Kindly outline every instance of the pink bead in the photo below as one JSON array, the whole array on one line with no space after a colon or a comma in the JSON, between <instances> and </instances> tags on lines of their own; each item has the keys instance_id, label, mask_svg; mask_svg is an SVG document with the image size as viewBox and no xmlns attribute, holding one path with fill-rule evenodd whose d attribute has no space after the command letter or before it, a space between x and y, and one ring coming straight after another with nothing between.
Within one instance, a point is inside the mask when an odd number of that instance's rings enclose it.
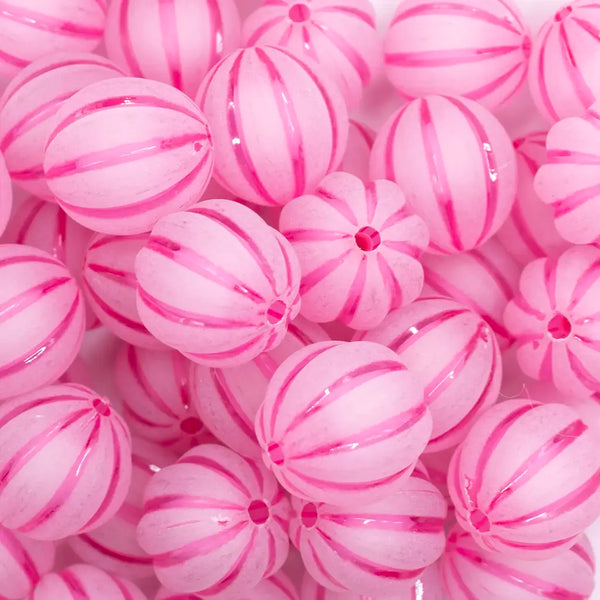
<instances>
[{"instance_id":1,"label":"pink bead","mask_svg":"<svg viewBox=\"0 0 600 600\"><path fill-rule=\"evenodd\" d=\"M423 297L438 295L450 297L473 310L483 317L492 329L501 349L506 350L515 341L504 325L503 314L507 304L516 294L521 270L519 266L496 239L492 238L481 247L464 253L449 256L427 255L421 258L425 274L425 283L422 294Z\"/></svg>"},{"instance_id":2,"label":"pink bead","mask_svg":"<svg viewBox=\"0 0 600 600\"><path fill-rule=\"evenodd\" d=\"M599 358L600 320L598 305L600 294L600 249L592 246L575 246L566 251L557 259L539 259L526 266L520 279L520 294L508 304L505 313L505 324L517 340L517 357L519 365L525 374L535 379L551 380L560 391L573 397L600 397L600 362Z\"/></svg>"},{"instance_id":3,"label":"pink bead","mask_svg":"<svg viewBox=\"0 0 600 600\"><path fill-rule=\"evenodd\" d=\"M189 451L173 465L163 469L152 478L145 492L144 514L138 528L138 540L143 549L152 555L156 575L163 585L174 592L196 593L218 600L235 597L257 585L261 579L272 576L282 565L288 554L288 536L289 502L273 477L259 464L243 458L223 446L204 444Z\"/></svg>"},{"instance_id":4,"label":"pink bead","mask_svg":"<svg viewBox=\"0 0 600 600\"><path fill-rule=\"evenodd\" d=\"M3 155L0 152L0 236L2 235L8 223L11 214L13 202L13 195L11 181Z\"/></svg>"},{"instance_id":5,"label":"pink bead","mask_svg":"<svg viewBox=\"0 0 600 600\"><path fill-rule=\"evenodd\" d=\"M339 170L345 172L350 173L359 177L366 183L370 180L369 173L369 162L371 153L375 138L375 132L366 125L355 120L350 120L349 125L348 141L346 152L340 165Z\"/></svg>"},{"instance_id":6,"label":"pink bead","mask_svg":"<svg viewBox=\"0 0 600 600\"><path fill-rule=\"evenodd\" d=\"M256 417L256 432L266 463L286 489L295 495L314 501L343 505L374 501L402 489L431 434L431 417L423 402L422 386L390 350L380 345L366 342L322 342L297 351L279 367L270 381L264 401Z\"/></svg>"},{"instance_id":7,"label":"pink bead","mask_svg":"<svg viewBox=\"0 0 600 600\"><path fill-rule=\"evenodd\" d=\"M52 53L62 51L71 53L93 51L102 38L106 16L106 0L4 0L0 20L0 78L8 78L13 76L31 62Z\"/></svg>"},{"instance_id":8,"label":"pink bead","mask_svg":"<svg viewBox=\"0 0 600 600\"><path fill-rule=\"evenodd\" d=\"M86 227L103 233L129 235L149 231L160 217L176 210L189 207L200 199L212 173L213 161L212 141L206 119L195 103L181 92L161 82L133 78L121 77L91 84L67 100L56 114L54 128L48 139L44 159L44 171L48 185L63 209L74 219Z\"/></svg>"},{"instance_id":9,"label":"pink bead","mask_svg":"<svg viewBox=\"0 0 600 600\"><path fill-rule=\"evenodd\" d=\"M240 40L240 19L234 0L174 0L167 2L159 0L114 0L109 7L105 35L105 39L108 56L132 75L165 82L193 97L197 91L202 79L209 69L223 57L237 48Z\"/></svg>"},{"instance_id":10,"label":"pink bead","mask_svg":"<svg viewBox=\"0 0 600 600\"><path fill-rule=\"evenodd\" d=\"M82 296L75 281L63 264L45 252L29 246L12 244L0 244L0 339L5 341L0 346L0 399L28 392L57 380L71 365L81 346L85 325L85 313Z\"/></svg>"},{"instance_id":11,"label":"pink bead","mask_svg":"<svg viewBox=\"0 0 600 600\"><path fill-rule=\"evenodd\" d=\"M549 598L576 600L589 598L594 588L594 558L588 541L584 536L573 546L554 557L543 560L523 560L506 555L502 556L482 550L469 535L457 527L450 534L446 551L441 560L441 568L446 589L448 590L448 600L471 600L478 598L489 600L523 600Z\"/></svg>"},{"instance_id":12,"label":"pink bead","mask_svg":"<svg viewBox=\"0 0 600 600\"><path fill-rule=\"evenodd\" d=\"M0 100L0 149L4 154L12 178L17 185L40 198L55 202L54 196L46 184L43 167L45 144L56 123L56 114L67 99L89 84L106 79L124 75L117 66L105 58L94 54L82 53L59 53L39 58L23 70L10 82Z\"/></svg>"},{"instance_id":13,"label":"pink bead","mask_svg":"<svg viewBox=\"0 0 600 600\"><path fill-rule=\"evenodd\" d=\"M299 259L302 273L302 281L300 289L302 314L311 321L326 322L337 320L354 329L367 329L377 326L391 310L410 303L420 294L423 284L423 270L419 258L429 242L427 227L422 219L408 208L402 190L394 182L379 180L365 184L356 176L340 172L327 176L313 194L295 198L282 209L279 229L291 244Z\"/></svg>"},{"instance_id":14,"label":"pink bead","mask_svg":"<svg viewBox=\"0 0 600 600\"><path fill-rule=\"evenodd\" d=\"M439 298L423 298L390 314L379 327L360 335L359 339L381 343L395 351L400 361L419 377L425 387L425 399L433 418L433 431L427 448L427 452L436 452L456 445L462 440L478 415L497 400L502 378L502 364L498 345L489 325L477 314L465 306L451 299Z\"/></svg>"},{"instance_id":15,"label":"pink bead","mask_svg":"<svg viewBox=\"0 0 600 600\"><path fill-rule=\"evenodd\" d=\"M478 102L492 110L514 96L526 79L531 44L528 29L519 10L511 0L462 0L458 2L437 2L433 0L407 0L399 6L387 32L385 43L385 61L388 78L404 97L413 98L430 94L448 94L462 96Z\"/></svg>"},{"instance_id":16,"label":"pink bead","mask_svg":"<svg viewBox=\"0 0 600 600\"><path fill-rule=\"evenodd\" d=\"M541 560L556 555L573 544L576 539L600 514L600 454L597 437L580 419L574 410L563 404L540 404L529 399L507 400L490 409L480 417L452 458L448 475L448 484L459 524L471 534L482 548L516 558Z\"/></svg>"},{"instance_id":17,"label":"pink bead","mask_svg":"<svg viewBox=\"0 0 600 600\"><path fill-rule=\"evenodd\" d=\"M300 273L298 262L288 242L251 210L238 203L227 200L207 200L188 212L175 213L161 219L154 228L147 244L139 253L136 260L138 308L143 323L159 340L184 353L194 361L207 366L224 367L242 364L277 346L285 336L287 325L298 313Z\"/></svg>"},{"instance_id":18,"label":"pink bead","mask_svg":"<svg viewBox=\"0 0 600 600\"><path fill-rule=\"evenodd\" d=\"M546 256L555 256L567 248L568 244L559 234L554 223L553 209L541 201L534 188L534 178L539 168L547 163L546 142L546 133L539 131L517 139L513 143L516 150L518 174L518 187L515 203L510 215L496 236L509 254L523 266L534 259Z\"/></svg>"},{"instance_id":19,"label":"pink bead","mask_svg":"<svg viewBox=\"0 0 600 600\"><path fill-rule=\"evenodd\" d=\"M431 237L430 250L435 253L452 254L475 248L489 239L501 226L510 213L514 200L517 182L515 153L510 139L500 123L485 108L470 100L455 97L430 96L411 102L392 115L380 130L375 143L371 159L371 177L395 180L404 191L409 205L427 222Z\"/></svg>"},{"instance_id":20,"label":"pink bead","mask_svg":"<svg viewBox=\"0 0 600 600\"><path fill-rule=\"evenodd\" d=\"M312 191L324 176L338 167L346 149L348 130L348 118L345 102L338 88L314 66L307 64L284 49L266 46L248 48L231 53L209 73L200 87L197 100L210 122L215 150L215 178L222 186L244 199L262 205L283 205L293 198Z\"/></svg>"},{"instance_id":21,"label":"pink bead","mask_svg":"<svg viewBox=\"0 0 600 600\"><path fill-rule=\"evenodd\" d=\"M320 326L299 317L289 324L287 333L280 345L269 351L261 354L248 363L231 368L210 368L195 364L191 371L192 404L209 430L223 443L244 456L259 459L262 453L256 438L254 423L257 411L265 396L268 384L274 373L281 363L295 352L313 343L326 341L330 338Z\"/></svg>"},{"instance_id":22,"label":"pink bead","mask_svg":"<svg viewBox=\"0 0 600 600\"><path fill-rule=\"evenodd\" d=\"M48 540L59 539L99 527L116 513L126 496L130 481L131 467L131 453L129 432L123 420L111 407L108 401L84 386L73 384L46 387L0 404L0 521L4 526L36 539Z\"/></svg>"}]
</instances>

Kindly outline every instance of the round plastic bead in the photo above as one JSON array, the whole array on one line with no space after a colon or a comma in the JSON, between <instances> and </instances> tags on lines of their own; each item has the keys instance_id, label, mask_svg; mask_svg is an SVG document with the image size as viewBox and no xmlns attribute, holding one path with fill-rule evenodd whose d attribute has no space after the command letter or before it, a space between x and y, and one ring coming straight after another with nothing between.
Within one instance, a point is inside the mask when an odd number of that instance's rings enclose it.
<instances>
[{"instance_id":1,"label":"round plastic bead","mask_svg":"<svg viewBox=\"0 0 600 600\"><path fill-rule=\"evenodd\" d=\"M375 133L371 128L364 124L355 120L350 120L347 147L346 152L338 170L355 175L366 183L370 180L369 175L369 163L372 149L375 139Z\"/></svg>"},{"instance_id":2,"label":"round plastic bead","mask_svg":"<svg viewBox=\"0 0 600 600\"><path fill-rule=\"evenodd\" d=\"M295 198L283 208L280 218L280 231L288 239L300 261L302 280L300 289L302 314L311 321L326 322L337 320L354 329L369 329L378 325L391 310L410 303L420 294L423 284L423 270L419 258L429 242L428 230L422 218L416 215L408 208L401 188L391 181L379 180L365 184L356 176L338 171L326 177L313 194Z\"/></svg>"},{"instance_id":3,"label":"round plastic bead","mask_svg":"<svg viewBox=\"0 0 600 600\"><path fill-rule=\"evenodd\" d=\"M431 237L430 250L436 253L453 254L478 247L496 233L510 213L515 198L517 179L515 152L508 134L494 116L474 101L450 96L428 96L409 103L392 115L378 133L371 159L371 175L373 179L384 178L397 182L405 193L408 203L416 213L423 217L429 228Z\"/></svg>"},{"instance_id":4,"label":"round plastic bead","mask_svg":"<svg viewBox=\"0 0 600 600\"><path fill-rule=\"evenodd\" d=\"M0 151L0 236L2 235L9 221L13 204L13 197L11 181L4 158Z\"/></svg>"},{"instance_id":5,"label":"round plastic bead","mask_svg":"<svg viewBox=\"0 0 600 600\"><path fill-rule=\"evenodd\" d=\"M146 245L137 255L135 268L138 281L137 304L142 321L151 333L166 344L182 352L194 361L207 366L225 367L242 364L277 346L285 336L288 322L298 314L299 306L300 267L290 245L277 231L267 226L256 213L236 202L227 200L206 200L187 212L175 213L161 219L154 228Z\"/></svg>"},{"instance_id":6,"label":"round plastic bead","mask_svg":"<svg viewBox=\"0 0 600 600\"><path fill-rule=\"evenodd\" d=\"M273 575L282 565L288 554L288 536L289 502L275 480L262 465L241 457L228 448L205 443L189 451L175 464L163 469L152 478L145 492L144 514L138 527L138 540L143 549L152 555L156 575L163 585L174 592L195 593L219 600L236 596L251 589L264 578Z\"/></svg>"},{"instance_id":7,"label":"round plastic bead","mask_svg":"<svg viewBox=\"0 0 600 600\"><path fill-rule=\"evenodd\" d=\"M270 206L283 205L295 197L311 192L324 176L338 167L346 149L348 130L348 117L345 102L337 86L321 73L315 65L310 65L284 49L272 47L252 47L234 52L213 68L200 87L197 100L210 123L215 151L215 180L235 195L254 203ZM269 121L264 119L264 115L270 115Z\"/></svg>"},{"instance_id":8,"label":"round plastic bead","mask_svg":"<svg viewBox=\"0 0 600 600\"><path fill-rule=\"evenodd\" d=\"M212 173L213 163L212 141L206 119L194 102L181 92L164 83L141 79L122 77L91 84L67 100L56 114L55 125L48 139L44 157L44 171L48 185L63 209L74 219L90 229L108 234L131 235L149 231L160 217L176 210L189 207L200 199Z\"/></svg>"}]
</instances>

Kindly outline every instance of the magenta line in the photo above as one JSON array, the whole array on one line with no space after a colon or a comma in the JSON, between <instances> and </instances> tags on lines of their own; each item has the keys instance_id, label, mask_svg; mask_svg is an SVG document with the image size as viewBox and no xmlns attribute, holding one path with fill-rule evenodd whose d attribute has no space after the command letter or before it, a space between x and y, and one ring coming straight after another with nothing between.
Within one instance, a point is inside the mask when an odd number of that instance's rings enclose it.
<instances>
[{"instance_id":1,"label":"magenta line","mask_svg":"<svg viewBox=\"0 0 600 600\"><path fill-rule=\"evenodd\" d=\"M537 79L537 84L543 105L553 121L558 121L560 118L554 107L549 95L548 89L546 85L545 65L547 48L549 38L554 29L553 26L549 25L546 30L541 41L538 56L538 61L536 77ZM533 68L534 65L533 60L529 68Z\"/></svg>"},{"instance_id":2,"label":"magenta line","mask_svg":"<svg viewBox=\"0 0 600 600\"><path fill-rule=\"evenodd\" d=\"M126 62L132 75L136 77L143 77L143 74L133 48L133 43L130 35L129 14L129 4L130 0L121 0L119 16L119 28L121 48Z\"/></svg>"},{"instance_id":3,"label":"magenta line","mask_svg":"<svg viewBox=\"0 0 600 600\"><path fill-rule=\"evenodd\" d=\"M124 581L126 580L121 580L111 575L112 580L123 596L123 600L135 600L135 599L131 592L129 587L131 583ZM136 594L136 598L139 598L139 594Z\"/></svg>"},{"instance_id":4,"label":"magenta line","mask_svg":"<svg viewBox=\"0 0 600 600\"><path fill-rule=\"evenodd\" d=\"M337 231L330 231L314 229L296 229L286 230L282 229L282 232L288 241L293 242L312 242L335 241L350 238L350 234Z\"/></svg>"},{"instance_id":5,"label":"magenta line","mask_svg":"<svg viewBox=\"0 0 600 600\"><path fill-rule=\"evenodd\" d=\"M191 464L202 467L204 469L209 470L217 474L225 481L234 487L246 497L250 499L253 495L248 488L238 476L231 471L210 458L194 455L188 455L190 456L185 456L179 460L179 464Z\"/></svg>"},{"instance_id":6,"label":"magenta line","mask_svg":"<svg viewBox=\"0 0 600 600\"><path fill-rule=\"evenodd\" d=\"M312 28L311 30L312 23L304 23L301 28L302 32L302 37L303 49L305 53L310 58L318 63L321 61L316 51L311 35Z\"/></svg>"},{"instance_id":7,"label":"magenta line","mask_svg":"<svg viewBox=\"0 0 600 600\"><path fill-rule=\"evenodd\" d=\"M581 206L592 200L596 201L598 196L600 195L600 184L596 184L578 190L567 196L556 200L552 202L554 209L555 218L559 218L567 215L574 211Z\"/></svg>"},{"instance_id":8,"label":"magenta line","mask_svg":"<svg viewBox=\"0 0 600 600\"><path fill-rule=\"evenodd\" d=\"M582 384L592 392L600 392L600 379L590 372L578 356L567 346L567 354L570 367Z\"/></svg>"},{"instance_id":9,"label":"magenta line","mask_svg":"<svg viewBox=\"0 0 600 600\"><path fill-rule=\"evenodd\" d=\"M353 320L359 307L359 305L365 293L365 288L367 280L367 256L363 255L362 259L357 269L355 277L351 284L347 294L346 300L336 318L351 321Z\"/></svg>"},{"instance_id":10,"label":"magenta line","mask_svg":"<svg viewBox=\"0 0 600 600\"><path fill-rule=\"evenodd\" d=\"M578 279L572 293L572 298L567 311L574 311L579 304L598 280L598 277L600 273L600 260L597 260L587 268Z\"/></svg>"},{"instance_id":11,"label":"magenta line","mask_svg":"<svg viewBox=\"0 0 600 600\"><path fill-rule=\"evenodd\" d=\"M209 62L209 68L218 62L224 54L224 28L220 5L218 0L207 0L206 4L209 12L210 30L214 43L211 48L211 56Z\"/></svg>"},{"instance_id":12,"label":"magenta line","mask_svg":"<svg viewBox=\"0 0 600 600\"><path fill-rule=\"evenodd\" d=\"M417 52L389 53L385 55L386 63L394 66L423 68L424 67L433 67L454 66L458 64L467 64L485 61L485 60L502 57L510 53L521 49L521 45L511 45L482 48L464 48L423 51Z\"/></svg>"},{"instance_id":13,"label":"magenta line","mask_svg":"<svg viewBox=\"0 0 600 600\"><path fill-rule=\"evenodd\" d=\"M307 535L306 539L306 543L311 553L311 556L315 565L320 572L322 576L328 580L336 587L342 590L347 590L348 588L342 583L338 580L328 571L323 563L320 558L315 548L311 539ZM302 537L302 529L300 534Z\"/></svg>"},{"instance_id":14,"label":"magenta line","mask_svg":"<svg viewBox=\"0 0 600 600\"><path fill-rule=\"evenodd\" d=\"M327 205L329 206L337 212L352 225L358 227L358 223L356 215L350 205L348 204L347 199L342 196L338 196L329 190L322 186L320 186L314 192L317 196L326 201Z\"/></svg>"},{"instance_id":15,"label":"magenta line","mask_svg":"<svg viewBox=\"0 0 600 600\"><path fill-rule=\"evenodd\" d=\"M97 552L98 552L115 560L132 565L145 565L152 566L152 558L149 556L135 556L121 553L106 546L86 534L79 534L78 537L82 542Z\"/></svg>"},{"instance_id":16,"label":"magenta line","mask_svg":"<svg viewBox=\"0 0 600 600\"><path fill-rule=\"evenodd\" d=\"M179 45L179 38L177 24L177 17L174 0L159 0L158 6L162 40L168 65L170 75L171 83L174 87L181 90L183 86L182 75L182 68L181 55Z\"/></svg>"},{"instance_id":17,"label":"magenta line","mask_svg":"<svg viewBox=\"0 0 600 600\"><path fill-rule=\"evenodd\" d=\"M520 203L517 199L513 207L510 217L517 232L520 236L527 249L531 252L534 257L538 258L545 257L546 253L538 243L529 229L525 220Z\"/></svg>"},{"instance_id":18,"label":"magenta line","mask_svg":"<svg viewBox=\"0 0 600 600\"><path fill-rule=\"evenodd\" d=\"M373 28L376 26L373 16L366 12L357 8L343 5L329 5L313 9L316 14L325 12L331 12L336 14L343 13L348 16L352 16L357 18Z\"/></svg>"},{"instance_id":19,"label":"magenta line","mask_svg":"<svg viewBox=\"0 0 600 600\"><path fill-rule=\"evenodd\" d=\"M261 39L264 34L269 32L272 27L283 21L284 18L281 14L262 23L253 33L248 39L247 46L253 46L257 44Z\"/></svg>"},{"instance_id":20,"label":"magenta line","mask_svg":"<svg viewBox=\"0 0 600 600\"><path fill-rule=\"evenodd\" d=\"M15 242L18 244L25 244L30 228L35 220L39 214L47 205L45 201L38 200L28 212L26 217L21 226L16 236Z\"/></svg>"},{"instance_id":21,"label":"magenta line","mask_svg":"<svg viewBox=\"0 0 600 600\"><path fill-rule=\"evenodd\" d=\"M264 333L259 333L248 341L236 347L222 351L207 353L202 353L194 352L184 353L184 355L193 360L196 359L204 361L225 359L237 356L249 350L256 345L261 344L261 352L264 340Z\"/></svg>"},{"instance_id":22,"label":"magenta line","mask_svg":"<svg viewBox=\"0 0 600 600\"><path fill-rule=\"evenodd\" d=\"M221 498L216 498L204 496L179 495L173 494L167 495L155 496L149 499L144 503L143 510L144 513L150 513L162 510L183 509L196 509L200 510L209 509L213 509L225 511L242 511L246 508L243 505L227 501Z\"/></svg>"},{"instance_id":23,"label":"magenta line","mask_svg":"<svg viewBox=\"0 0 600 600\"><path fill-rule=\"evenodd\" d=\"M20 58L0 50L0 60L1 60L19 69L22 69L28 65L30 61Z\"/></svg>"},{"instance_id":24,"label":"magenta line","mask_svg":"<svg viewBox=\"0 0 600 600\"><path fill-rule=\"evenodd\" d=\"M31 587L35 586L40 580L40 575L35 562L27 550L25 546L15 535L11 530L3 527L0 532L0 539L3 547L8 553L17 566L20 568Z\"/></svg>"},{"instance_id":25,"label":"magenta line","mask_svg":"<svg viewBox=\"0 0 600 600\"><path fill-rule=\"evenodd\" d=\"M533 317L538 320L542 321L546 319L546 315L530 305L522 296L516 296L512 299L512 303L528 315Z\"/></svg>"},{"instance_id":26,"label":"magenta line","mask_svg":"<svg viewBox=\"0 0 600 600\"><path fill-rule=\"evenodd\" d=\"M404 305L404 293L394 271L390 266L388 262L381 253L377 253L377 266L385 287L388 293L389 303L389 310L391 311Z\"/></svg>"},{"instance_id":27,"label":"magenta line","mask_svg":"<svg viewBox=\"0 0 600 600\"><path fill-rule=\"evenodd\" d=\"M337 269L344 264L347 257L354 250L350 249L345 251L340 255L332 259L328 260L318 267L303 276L300 288L300 294L305 295L306 294L317 285L323 281Z\"/></svg>"},{"instance_id":28,"label":"magenta line","mask_svg":"<svg viewBox=\"0 0 600 600\"><path fill-rule=\"evenodd\" d=\"M320 515L320 521L329 521L341 526L351 528L356 527L363 531L376 530L417 533L438 533L443 532L445 518L429 516L408 515L394 514L364 513L353 513L338 514L326 513Z\"/></svg>"},{"instance_id":29,"label":"magenta line","mask_svg":"<svg viewBox=\"0 0 600 600\"><path fill-rule=\"evenodd\" d=\"M265 569L263 573L263 577L269 577L273 572L274 567L277 556L276 551L276 543L274 535L271 529L265 529L268 537L267 560ZM287 530L284 530L284 534L287 534Z\"/></svg>"},{"instance_id":30,"label":"magenta line","mask_svg":"<svg viewBox=\"0 0 600 600\"><path fill-rule=\"evenodd\" d=\"M91 600L83 584L73 573L71 569L66 569L58 574L58 578L62 579L72 596L73 600Z\"/></svg>"},{"instance_id":31,"label":"magenta line","mask_svg":"<svg viewBox=\"0 0 600 600\"><path fill-rule=\"evenodd\" d=\"M557 270L558 264L557 260L547 257L544 262L543 271L544 283L546 291L552 310L555 310L557 305Z\"/></svg>"},{"instance_id":32,"label":"magenta line","mask_svg":"<svg viewBox=\"0 0 600 600\"><path fill-rule=\"evenodd\" d=\"M379 231L383 232L383 231L396 225L413 216L408 212L406 204L404 206L387 217L383 223L379 228Z\"/></svg>"},{"instance_id":33,"label":"magenta line","mask_svg":"<svg viewBox=\"0 0 600 600\"><path fill-rule=\"evenodd\" d=\"M134 272L125 271L100 264L94 263L87 263L85 268L101 276L105 279L135 290L137 284L137 280Z\"/></svg>"}]
</instances>

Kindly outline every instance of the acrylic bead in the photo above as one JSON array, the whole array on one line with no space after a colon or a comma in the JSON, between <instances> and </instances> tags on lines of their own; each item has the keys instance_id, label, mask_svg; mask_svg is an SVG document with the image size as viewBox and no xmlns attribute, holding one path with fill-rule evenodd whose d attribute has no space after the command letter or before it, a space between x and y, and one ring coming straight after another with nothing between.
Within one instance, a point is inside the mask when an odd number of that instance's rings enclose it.
<instances>
[{"instance_id":1,"label":"acrylic bead","mask_svg":"<svg viewBox=\"0 0 600 600\"><path fill-rule=\"evenodd\" d=\"M283 205L295 197L311 192L324 176L338 167L346 149L348 130L348 118L345 102L337 86L321 73L316 66L306 63L284 49L266 46L243 49L230 54L207 75L198 93L197 102L210 122L215 151L215 180L236 196L257 204L271 206ZM271 115L267 121L263 115Z\"/></svg>"},{"instance_id":2,"label":"acrylic bead","mask_svg":"<svg viewBox=\"0 0 600 600\"><path fill-rule=\"evenodd\" d=\"M365 124L355 120L350 120L349 125L348 140L346 152L338 170L355 175L366 183L370 180L369 175L369 165L370 157L375 138L375 132Z\"/></svg>"},{"instance_id":3,"label":"acrylic bead","mask_svg":"<svg viewBox=\"0 0 600 600\"><path fill-rule=\"evenodd\" d=\"M574 544L577 538L600 514L600 449L594 432L586 426L574 410L565 405L553 403L541 404L530 399L517 399L499 403L479 418L453 456L448 473L448 484L459 524L473 536L478 545L486 550L515 558L540 560L557 555Z\"/></svg>"},{"instance_id":4,"label":"acrylic bead","mask_svg":"<svg viewBox=\"0 0 600 600\"><path fill-rule=\"evenodd\" d=\"M131 235L149 231L161 216L192 205L200 199L212 173L213 161L212 141L206 119L195 103L181 92L161 82L125 77L93 83L67 100L56 114L55 126L47 141L44 159L44 172L49 187L63 209L74 219L90 229L108 234Z\"/></svg>"},{"instance_id":5,"label":"acrylic bead","mask_svg":"<svg viewBox=\"0 0 600 600\"><path fill-rule=\"evenodd\" d=\"M152 555L156 575L163 585L174 592L195 593L219 600L235 597L257 585L261 579L272 576L282 565L288 554L288 536L289 502L271 474L260 464L243 458L223 446L204 444L189 451L176 463L163 469L153 477L146 489L143 516L138 527L138 540L143 549Z\"/></svg>"},{"instance_id":6,"label":"acrylic bead","mask_svg":"<svg viewBox=\"0 0 600 600\"><path fill-rule=\"evenodd\" d=\"M0 151L0 236L2 235L9 221L13 204L13 195L10 176L9 175L4 158Z\"/></svg>"},{"instance_id":7,"label":"acrylic bead","mask_svg":"<svg viewBox=\"0 0 600 600\"><path fill-rule=\"evenodd\" d=\"M433 420L433 431L427 448L427 452L436 452L456 445L462 440L479 414L497 400L502 380L502 364L499 348L491 328L477 313L452 299L440 298L423 298L402 309L392 312L379 327L361 334L357 338L386 345L396 353L400 361L419 377L425 387L425 399Z\"/></svg>"},{"instance_id":8,"label":"acrylic bead","mask_svg":"<svg viewBox=\"0 0 600 600\"><path fill-rule=\"evenodd\" d=\"M174 213L160 220L154 228L146 245L138 254L135 268L138 281L137 304L142 321L151 333L166 344L182 352L192 360L207 366L224 367L242 364L277 346L286 334L287 323L297 315L299 307L300 268L289 243L250 209L230 200L206 200L187 212Z\"/></svg>"},{"instance_id":9,"label":"acrylic bead","mask_svg":"<svg viewBox=\"0 0 600 600\"><path fill-rule=\"evenodd\" d=\"M45 252L29 246L12 244L0 244L0 339L5 341L0 347L0 399L22 394L55 381L66 371L76 357L82 342L85 325L85 313L82 296L75 281L63 264Z\"/></svg>"},{"instance_id":10,"label":"acrylic bead","mask_svg":"<svg viewBox=\"0 0 600 600\"><path fill-rule=\"evenodd\" d=\"M431 431L431 417L424 404L423 389L419 381L398 359L394 352L378 344L366 342L321 342L297 351L278 368L269 383L264 401L256 417L256 432L266 463L286 489L296 496L313 501L344 505L375 501L402 488L429 439Z\"/></svg>"},{"instance_id":11,"label":"acrylic bead","mask_svg":"<svg viewBox=\"0 0 600 600\"><path fill-rule=\"evenodd\" d=\"M429 242L428 230L422 218L414 214L407 205L401 189L394 182L379 180L365 184L356 176L338 171L326 177L313 194L295 198L282 209L280 220L280 231L290 242L300 261L302 276L300 291L302 315L314 322L329 322L335 320L355 329L367 329L377 326L391 310L410 303L420 294L423 284L423 270L419 258Z\"/></svg>"},{"instance_id":12,"label":"acrylic bead","mask_svg":"<svg viewBox=\"0 0 600 600\"><path fill-rule=\"evenodd\" d=\"M45 144L56 123L56 114L65 101L87 85L103 80L123 76L123 72L112 62L98 55L85 53L54 53L38 59L19 73L9 84L0 99L0 149L4 154L13 181L22 188L38 197L52 202L56 201L45 180L43 165Z\"/></svg>"},{"instance_id":13,"label":"acrylic bead","mask_svg":"<svg viewBox=\"0 0 600 600\"><path fill-rule=\"evenodd\" d=\"M510 213L514 201L517 180L515 153L510 139L500 123L484 108L471 100L448 96L428 96L409 103L392 115L378 133L371 159L371 178L385 178L397 182L405 193L408 203L416 213L423 217L429 228L431 237L430 250L435 253L454 254L478 247L496 233Z\"/></svg>"}]
</instances>

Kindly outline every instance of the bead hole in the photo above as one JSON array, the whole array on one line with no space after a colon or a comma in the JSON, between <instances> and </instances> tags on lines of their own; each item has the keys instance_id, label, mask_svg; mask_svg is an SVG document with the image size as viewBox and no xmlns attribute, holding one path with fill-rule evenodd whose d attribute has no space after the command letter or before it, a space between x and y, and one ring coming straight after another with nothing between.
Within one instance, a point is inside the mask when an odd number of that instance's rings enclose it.
<instances>
[{"instance_id":1,"label":"bead hole","mask_svg":"<svg viewBox=\"0 0 600 600\"><path fill-rule=\"evenodd\" d=\"M248 514L251 521L256 524L259 525L266 523L270 516L269 508L267 504L262 500L253 500L250 504L248 508Z\"/></svg>"},{"instance_id":2,"label":"bead hole","mask_svg":"<svg viewBox=\"0 0 600 600\"><path fill-rule=\"evenodd\" d=\"M97 413L103 416L108 416L111 414L111 410L110 406L108 402L100 398L94 399L92 404Z\"/></svg>"},{"instance_id":3,"label":"bead hole","mask_svg":"<svg viewBox=\"0 0 600 600\"><path fill-rule=\"evenodd\" d=\"M294 22L299 23L309 21L311 13L310 9L307 5L298 3L290 7L289 14L289 18Z\"/></svg>"},{"instance_id":4,"label":"bead hole","mask_svg":"<svg viewBox=\"0 0 600 600\"><path fill-rule=\"evenodd\" d=\"M277 300L271 304L267 310L267 319L270 324L274 325L278 323L282 320L285 315L287 307L283 301Z\"/></svg>"},{"instance_id":5,"label":"bead hole","mask_svg":"<svg viewBox=\"0 0 600 600\"><path fill-rule=\"evenodd\" d=\"M274 443L269 446L267 450L268 455L271 460L275 465L279 465L283 464L284 460L283 450L278 444Z\"/></svg>"},{"instance_id":6,"label":"bead hole","mask_svg":"<svg viewBox=\"0 0 600 600\"><path fill-rule=\"evenodd\" d=\"M547 329L549 333L554 339L559 340L567 338L571 334L572 328L571 322L561 313L556 313L550 320L547 325Z\"/></svg>"},{"instance_id":7,"label":"bead hole","mask_svg":"<svg viewBox=\"0 0 600 600\"><path fill-rule=\"evenodd\" d=\"M481 510L477 509L470 513L470 521L473 527L480 532L484 533L489 532L491 528L491 524L489 519Z\"/></svg>"},{"instance_id":8,"label":"bead hole","mask_svg":"<svg viewBox=\"0 0 600 600\"><path fill-rule=\"evenodd\" d=\"M317 506L313 503L307 503L303 508L301 514L301 521L303 526L309 529L314 527L316 525L318 518L318 513Z\"/></svg>"},{"instance_id":9,"label":"bead hole","mask_svg":"<svg viewBox=\"0 0 600 600\"><path fill-rule=\"evenodd\" d=\"M190 417L183 420L180 424L180 428L182 432L189 435L193 435L199 433L203 429L203 425L199 418L194 417Z\"/></svg>"},{"instance_id":10,"label":"bead hole","mask_svg":"<svg viewBox=\"0 0 600 600\"><path fill-rule=\"evenodd\" d=\"M196 153L200 152L202 148L202 144L200 141L196 141L193 145L193 151Z\"/></svg>"},{"instance_id":11,"label":"bead hole","mask_svg":"<svg viewBox=\"0 0 600 600\"><path fill-rule=\"evenodd\" d=\"M355 242L359 249L366 252L375 250L380 244L381 240L379 232L370 226L367 226L360 229L355 235Z\"/></svg>"}]
</instances>

